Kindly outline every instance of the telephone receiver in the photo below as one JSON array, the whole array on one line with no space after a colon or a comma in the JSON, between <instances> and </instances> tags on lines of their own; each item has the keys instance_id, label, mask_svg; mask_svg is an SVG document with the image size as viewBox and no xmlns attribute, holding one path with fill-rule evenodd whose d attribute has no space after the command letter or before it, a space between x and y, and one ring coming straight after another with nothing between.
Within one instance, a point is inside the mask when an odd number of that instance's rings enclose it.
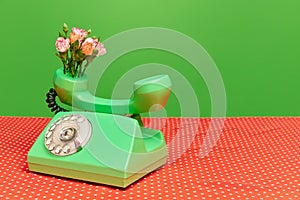
<instances>
[{"instance_id":1,"label":"telephone receiver","mask_svg":"<svg viewBox=\"0 0 300 200\"><path fill-rule=\"evenodd\" d=\"M130 99L120 100L112 100L94 96L89 92L88 87L88 80L86 75L80 78L76 79L64 76L63 70L59 68L56 72L53 80L55 89L60 101L65 104L84 110L89 111L104 113L110 113L122 115L127 114L133 114L135 115L151 111L157 111L161 109L166 105L171 89L171 83L170 79L168 75L158 75L143 79L138 81L134 83L133 88L133 94Z\"/></svg>"},{"instance_id":2,"label":"telephone receiver","mask_svg":"<svg viewBox=\"0 0 300 200\"><path fill-rule=\"evenodd\" d=\"M54 73L53 83L55 89L51 89L47 95L47 102L52 111L57 113L39 136L30 150L28 154L28 165L30 171L77 179L125 188L149 173L166 164L167 152L165 140L161 131L143 127L140 113L157 111L165 107L171 91L171 81L168 75L158 75L150 77L137 81L133 85L133 90L131 98L118 100L98 97L93 96L88 89L88 77L85 75L79 78L75 78L69 77L64 74L63 69L59 69ZM55 100L56 95L61 103L69 105L79 110L68 112L57 104Z\"/></svg>"}]
</instances>

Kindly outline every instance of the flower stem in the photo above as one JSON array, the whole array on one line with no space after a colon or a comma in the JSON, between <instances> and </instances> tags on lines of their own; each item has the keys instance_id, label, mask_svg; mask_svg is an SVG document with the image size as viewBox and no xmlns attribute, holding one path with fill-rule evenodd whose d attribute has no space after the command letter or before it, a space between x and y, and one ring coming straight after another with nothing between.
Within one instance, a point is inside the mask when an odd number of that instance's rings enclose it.
<instances>
[{"instance_id":1,"label":"flower stem","mask_svg":"<svg viewBox=\"0 0 300 200\"><path fill-rule=\"evenodd\" d=\"M82 66L82 62L79 63L78 72L78 78L81 77L81 72Z\"/></svg>"},{"instance_id":2,"label":"flower stem","mask_svg":"<svg viewBox=\"0 0 300 200\"><path fill-rule=\"evenodd\" d=\"M82 76L84 74L90 62L87 62L85 66L84 67L83 71L82 72Z\"/></svg>"}]
</instances>

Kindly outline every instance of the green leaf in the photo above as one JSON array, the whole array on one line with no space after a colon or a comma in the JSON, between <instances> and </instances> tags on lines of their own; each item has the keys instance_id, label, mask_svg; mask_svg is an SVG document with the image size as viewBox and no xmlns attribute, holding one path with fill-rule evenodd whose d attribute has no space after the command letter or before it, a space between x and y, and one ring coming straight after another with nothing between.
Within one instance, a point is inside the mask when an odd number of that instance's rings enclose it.
<instances>
[{"instance_id":1,"label":"green leaf","mask_svg":"<svg viewBox=\"0 0 300 200\"><path fill-rule=\"evenodd\" d=\"M66 23L64 23L63 28L64 33L67 33L68 31L68 27Z\"/></svg>"},{"instance_id":2,"label":"green leaf","mask_svg":"<svg viewBox=\"0 0 300 200\"><path fill-rule=\"evenodd\" d=\"M59 32L59 37L61 37L65 38L65 34L64 34L61 32Z\"/></svg>"},{"instance_id":3,"label":"green leaf","mask_svg":"<svg viewBox=\"0 0 300 200\"><path fill-rule=\"evenodd\" d=\"M79 41L77 40L73 43L75 50L79 49Z\"/></svg>"}]
</instances>

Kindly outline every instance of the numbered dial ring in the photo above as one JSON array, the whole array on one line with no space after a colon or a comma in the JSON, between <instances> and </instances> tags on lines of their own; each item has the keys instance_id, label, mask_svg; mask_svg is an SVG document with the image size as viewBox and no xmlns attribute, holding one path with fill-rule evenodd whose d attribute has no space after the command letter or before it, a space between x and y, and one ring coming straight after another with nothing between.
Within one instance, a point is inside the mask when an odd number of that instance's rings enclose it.
<instances>
[{"instance_id":1,"label":"numbered dial ring","mask_svg":"<svg viewBox=\"0 0 300 200\"><path fill-rule=\"evenodd\" d=\"M86 145L90 138L91 137L92 129L91 123L83 115L75 114L71 114L69 115L65 115L54 122L47 130L45 134L45 138L44 142L47 149L53 154L59 156L65 156L73 154L79 151L82 147Z\"/></svg>"}]
</instances>

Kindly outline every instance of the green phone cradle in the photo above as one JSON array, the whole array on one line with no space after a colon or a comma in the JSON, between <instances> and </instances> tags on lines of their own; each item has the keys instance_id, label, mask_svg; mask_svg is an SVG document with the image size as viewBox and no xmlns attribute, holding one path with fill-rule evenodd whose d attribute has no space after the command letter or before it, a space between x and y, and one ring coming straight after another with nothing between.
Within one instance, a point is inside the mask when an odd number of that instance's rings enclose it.
<instances>
[{"instance_id":1,"label":"green phone cradle","mask_svg":"<svg viewBox=\"0 0 300 200\"><path fill-rule=\"evenodd\" d=\"M88 91L88 80L86 76L77 79L65 76L62 69L56 71L54 78L54 85L57 95L62 103L70 105L81 111L64 112L60 112L56 114L37 139L28 154L28 162L29 170L31 171L71 178L115 186L124 188L165 164L167 157L167 150L163 134L158 130L149 129L144 127L140 117L140 113L158 110L164 107L170 94L171 82L167 75L159 75L141 80L134 83L133 94L131 98L127 100L113 100L95 97Z\"/></svg>"}]
</instances>

